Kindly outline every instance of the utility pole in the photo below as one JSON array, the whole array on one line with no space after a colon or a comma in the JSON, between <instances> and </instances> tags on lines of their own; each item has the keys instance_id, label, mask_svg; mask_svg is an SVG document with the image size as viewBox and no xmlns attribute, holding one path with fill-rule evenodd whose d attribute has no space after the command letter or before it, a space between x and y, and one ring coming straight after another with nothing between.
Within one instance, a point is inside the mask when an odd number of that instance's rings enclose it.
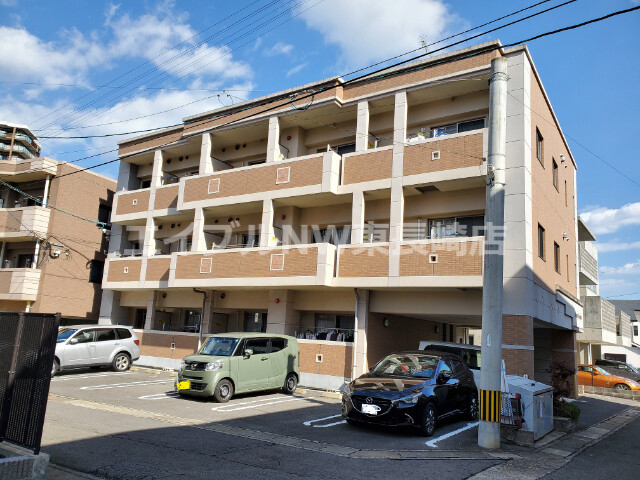
<instances>
[{"instance_id":1,"label":"utility pole","mask_svg":"<svg viewBox=\"0 0 640 480\"><path fill-rule=\"evenodd\" d=\"M501 389L502 328L503 276L505 173L506 129L507 85L507 58L499 57L492 60L490 79L490 95L488 155L484 255L482 318L481 377L479 393L480 418L478 434L478 444L482 447L492 449L500 449Z\"/></svg>"}]
</instances>

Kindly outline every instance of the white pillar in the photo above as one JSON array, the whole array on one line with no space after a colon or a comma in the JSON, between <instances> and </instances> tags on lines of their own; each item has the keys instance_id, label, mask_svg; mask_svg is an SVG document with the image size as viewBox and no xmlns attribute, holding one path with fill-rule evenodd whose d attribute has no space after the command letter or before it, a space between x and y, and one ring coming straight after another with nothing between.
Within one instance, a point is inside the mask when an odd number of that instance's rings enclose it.
<instances>
[{"instance_id":1,"label":"white pillar","mask_svg":"<svg viewBox=\"0 0 640 480\"><path fill-rule=\"evenodd\" d=\"M389 277L398 279L399 275L400 255L401 243L403 239L404 195L402 184L403 174L403 166L404 144L406 139L408 106L406 92L397 92L395 96L394 120L392 178L390 210L389 240L390 244L389 253Z\"/></svg>"},{"instance_id":2,"label":"white pillar","mask_svg":"<svg viewBox=\"0 0 640 480\"><path fill-rule=\"evenodd\" d=\"M192 240L191 251L205 251L209 248L207 247L204 232L205 218L203 208L197 207L196 209L195 207L194 218Z\"/></svg>"},{"instance_id":3,"label":"white pillar","mask_svg":"<svg viewBox=\"0 0 640 480\"><path fill-rule=\"evenodd\" d=\"M40 248L40 243L37 239L36 242L33 260L31 268L36 269L38 268L38 264Z\"/></svg>"},{"instance_id":4,"label":"white pillar","mask_svg":"<svg viewBox=\"0 0 640 480\"><path fill-rule=\"evenodd\" d=\"M212 148L212 136L209 132L202 134L202 139L200 160L199 169L199 173L200 175L213 173L213 166L211 158Z\"/></svg>"},{"instance_id":5,"label":"white pillar","mask_svg":"<svg viewBox=\"0 0 640 480\"><path fill-rule=\"evenodd\" d=\"M265 199L263 202L263 206L262 221L260 233L260 246L273 246L277 245L274 228L274 209L273 200L269 199Z\"/></svg>"},{"instance_id":6,"label":"white pillar","mask_svg":"<svg viewBox=\"0 0 640 480\"><path fill-rule=\"evenodd\" d=\"M145 228L144 239L143 244L142 255L147 256L151 256L155 255L156 244L155 237L155 220L149 214Z\"/></svg>"},{"instance_id":7,"label":"white pillar","mask_svg":"<svg viewBox=\"0 0 640 480\"><path fill-rule=\"evenodd\" d=\"M278 160L280 153L280 131L279 118L276 116L269 118L267 151L266 162L270 163Z\"/></svg>"},{"instance_id":8,"label":"white pillar","mask_svg":"<svg viewBox=\"0 0 640 480\"><path fill-rule=\"evenodd\" d=\"M351 241L352 244L362 244L363 242L365 215L365 206L364 191L353 191L352 208L352 218Z\"/></svg>"},{"instance_id":9,"label":"white pillar","mask_svg":"<svg viewBox=\"0 0 640 480\"><path fill-rule=\"evenodd\" d=\"M370 115L369 112L369 101L363 100L358 103L357 116L356 147L356 151L368 150L369 124Z\"/></svg>"},{"instance_id":10,"label":"white pillar","mask_svg":"<svg viewBox=\"0 0 640 480\"><path fill-rule=\"evenodd\" d=\"M162 150L156 150L154 155L154 159L152 172L151 183L151 188L161 186L162 182L163 172L163 155Z\"/></svg>"},{"instance_id":11,"label":"white pillar","mask_svg":"<svg viewBox=\"0 0 640 480\"><path fill-rule=\"evenodd\" d=\"M48 198L50 185L50 181L51 177L47 174L45 181L43 196L43 202L42 206L46 207L48 203Z\"/></svg>"},{"instance_id":12,"label":"white pillar","mask_svg":"<svg viewBox=\"0 0 640 480\"><path fill-rule=\"evenodd\" d=\"M155 322L156 310L157 300L157 296L158 292L154 290L149 292L148 297L146 315L144 329L147 330L152 330Z\"/></svg>"},{"instance_id":13,"label":"white pillar","mask_svg":"<svg viewBox=\"0 0 640 480\"><path fill-rule=\"evenodd\" d=\"M354 351L352 370L352 380L368 371L369 367L367 357L367 337L369 309L369 290L357 289L356 304L354 342Z\"/></svg>"},{"instance_id":14,"label":"white pillar","mask_svg":"<svg viewBox=\"0 0 640 480\"><path fill-rule=\"evenodd\" d=\"M268 308L267 325L266 329L268 333L272 333L290 335L294 335L300 324L300 312L294 308L294 291L286 290L274 290L269 292L269 301Z\"/></svg>"}]
</instances>

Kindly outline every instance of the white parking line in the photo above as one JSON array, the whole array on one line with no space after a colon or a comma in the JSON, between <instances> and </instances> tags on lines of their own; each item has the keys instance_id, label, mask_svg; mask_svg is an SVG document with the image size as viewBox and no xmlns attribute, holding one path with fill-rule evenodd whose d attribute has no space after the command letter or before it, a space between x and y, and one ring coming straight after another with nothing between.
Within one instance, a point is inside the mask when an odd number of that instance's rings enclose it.
<instances>
[{"instance_id":1,"label":"white parking line","mask_svg":"<svg viewBox=\"0 0 640 480\"><path fill-rule=\"evenodd\" d=\"M134 372L113 372L111 373L99 373L93 374L71 375L54 377L51 381L55 382L58 381L63 381L80 379L104 377L113 376L130 375Z\"/></svg>"},{"instance_id":2,"label":"white parking line","mask_svg":"<svg viewBox=\"0 0 640 480\"><path fill-rule=\"evenodd\" d=\"M447 438L454 436L464 431L478 426L479 422L473 422L469 423L465 426L436 438L425 442L425 445L429 447L437 448L436 443Z\"/></svg>"},{"instance_id":3,"label":"white parking line","mask_svg":"<svg viewBox=\"0 0 640 480\"><path fill-rule=\"evenodd\" d=\"M303 425L308 426L319 428L325 428L335 426L341 424L346 423L346 420L343 420L326 424L311 425L315 423L343 416L339 413L338 415L334 415L317 419L307 421L303 422Z\"/></svg>"},{"instance_id":4,"label":"white parking line","mask_svg":"<svg viewBox=\"0 0 640 480\"><path fill-rule=\"evenodd\" d=\"M289 402L294 401L303 400L303 398L295 397L286 397L288 398L274 400L270 398L248 402L236 403L229 405L225 405L217 407L213 407L211 411L230 412L254 408L259 408L265 406L281 403Z\"/></svg>"},{"instance_id":5,"label":"white parking line","mask_svg":"<svg viewBox=\"0 0 640 480\"><path fill-rule=\"evenodd\" d=\"M151 380L147 381L143 381L124 383L111 384L107 384L92 386L88 386L80 387L80 389L87 390L96 390L103 389L120 388L138 386L144 386L168 383L173 383L173 380Z\"/></svg>"},{"instance_id":6,"label":"white parking line","mask_svg":"<svg viewBox=\"0 0 640 480\"><path fill-rule=\"evenodd\" d=\"M146 395L138 397L138 399L145 400L160 400L168 398L178 398L179 396L180 395L176 392L166 392L162 393L149 395Z\"/></svg>"}]
</instances>

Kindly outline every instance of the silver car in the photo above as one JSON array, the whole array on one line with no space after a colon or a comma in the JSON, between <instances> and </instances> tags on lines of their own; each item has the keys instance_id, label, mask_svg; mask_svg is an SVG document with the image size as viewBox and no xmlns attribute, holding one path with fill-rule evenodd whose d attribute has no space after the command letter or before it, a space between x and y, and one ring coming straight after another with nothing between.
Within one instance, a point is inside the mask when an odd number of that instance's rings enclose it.
<instances>
[{"instance_id":1,"label":"silver car","mask_svg":"<svg viewBox=\"0 0 640 480\"><path fill-rule=\"evenodd\" d=\"M116 371L127 371L130 367L132 362L140 358L139 340L131 328L124 326L92 326L71 326L61 327L58 334L54 362L52 369L52 376L62 370L86 367L110 366Z\"/></svg>"}]
</instances>

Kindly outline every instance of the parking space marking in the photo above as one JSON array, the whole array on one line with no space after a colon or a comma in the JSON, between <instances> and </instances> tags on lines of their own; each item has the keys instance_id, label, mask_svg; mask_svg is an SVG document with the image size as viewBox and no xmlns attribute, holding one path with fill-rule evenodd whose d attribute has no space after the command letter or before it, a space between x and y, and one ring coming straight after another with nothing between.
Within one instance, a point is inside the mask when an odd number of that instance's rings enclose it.
<instances>
[{"instance_id":1,"label":"parking space marking","mask_svg":"<svg viewBox=\"0 0 640 480\"><path fill-rule=\"evenodd\" d=\"M145 400L160 400L168 398L178 398L180 395L176 392L165 392L163 393L139 396L138 399Z\"/></svg>"},{"instance_id":2,"label":"parking space marking","mask_svg":"<svg viewBox=\"0 0 640 480\"><path fill-rule=\"evenodd\" d=\"M89 386L80 387L80 389L85 390L95 390L117 388L121 388L139 386L143 386L158 385L168 383L173 383L173 380L148 380L146 381L141 381L124 383L108 384Z\"/></svg>"},{"instance_id":3,"label":"parking space marking","mask_svg":"<svg viewBox=\"0 0 640 480\"><path fill-rule=\"evenodd\" d=\"M436 443L440 441L456 435L462 432L475 427L478 426L479 422L473 422L467 424L467 425L458 429L426 442L425 443L426 446L434 448L437 448Z\"/></svg>"},{"instance_id":4,"label":"parking space marking","mask_svg":"<svg viewBox=\"0 0 640 480\"><path fill-rule=\"evenodd\" d=\"M81 379L92 378L96 378L112 376L129 375L133 374L133 372L112 372L110 373L105 373L84 374L76 375L70 375L53 377L51 381L53 382L62 381Z\"/></svg>"},{"instance_id":5,"label":"parking space marking","mask_svg":"<svg viewBox=\"0 0 640 480\"><path fill-rule=\"evenodd\" d=\"M315 419L303 422L303 425L312 427L321 428L325 428L334 426L346 423L346 420L342 420L340 421L322 424L313 424L316 423L321 422L332 419L342 417L341 413L336 415L334 415L317 419Z\"/></svg>"},{"instance_id":6,"label":"parking space marking","mask_svg":"<svg viewBox=\"0 0 640 480\"><path fill-rule=\"evenodd\" d=\"M211 411L230 412L254 408L259 408L265 406L288 402L302 400L305 398L295 397L285 397L287 398L275 399L275 400L271 398L258 400L247 402L236 403L232 404L215 407L214 406Z\"/></svg>"}]
</instances>

